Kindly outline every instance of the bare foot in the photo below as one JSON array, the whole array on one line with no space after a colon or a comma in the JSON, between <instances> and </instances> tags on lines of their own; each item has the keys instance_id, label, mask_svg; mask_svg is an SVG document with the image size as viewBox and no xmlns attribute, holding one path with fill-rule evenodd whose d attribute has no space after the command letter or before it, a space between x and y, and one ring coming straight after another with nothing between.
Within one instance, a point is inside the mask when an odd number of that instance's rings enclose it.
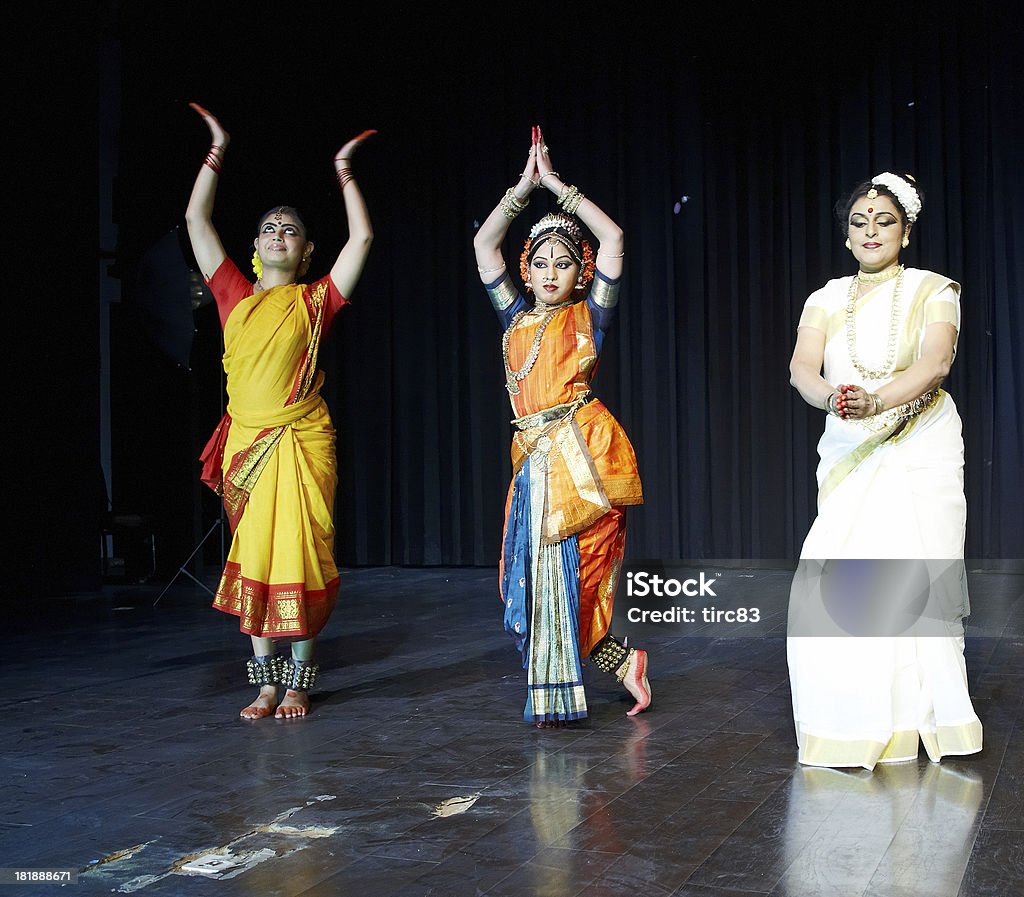
<instances>
[{"instance_id":1,"label":"bare foot","mask_svg":"<svg viewBox=\"0 0 1024 897\"><path fill-rule=\"evenodd\" d=\"M309 713L310 703L307 692L288 689L283 700L277 708L274 718L283 719L302 717Z\"/></svg>"},{"instance_id":2,"label":"bare foot","mask_svg":"<svg viewBox=\"0 0 1024 897\"><path fill-rule=\"evenodd\" d=\"M632 654L623 680L623 684L627 690L634 698L636 702L633 708L627 712L627 716L635 716L651 705L652 695L647 676L648 657L646 651L638 649Z\"/></svg>"},{"instance_id":3,"label":"bare foot","mask_svg":"<svg viewBox=\"0 0 1024 897\"><path fill-rule=\"evenodd\" d=\"M277 703L277 687L273 685L262 686L259 694L255 701L241 710L240 715L243 719L252 720L264 718L273 714Z\"/></svg>"}]
</instances>

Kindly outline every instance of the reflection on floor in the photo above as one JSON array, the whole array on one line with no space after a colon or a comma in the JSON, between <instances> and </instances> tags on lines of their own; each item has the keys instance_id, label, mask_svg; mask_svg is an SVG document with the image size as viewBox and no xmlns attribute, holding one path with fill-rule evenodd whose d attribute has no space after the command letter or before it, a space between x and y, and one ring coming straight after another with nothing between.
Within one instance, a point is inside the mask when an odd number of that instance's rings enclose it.
<instances>
[{"instance_id":1,"label":"reflection on floor","mask_svg":"<svg viewBox=\"0 0 1024 897\"><path fill-rule=\"evenodd\" d=\"M1024 893L1024 649L1021 577L986 575L971 581L975 607L989 589L1008 609L1007 626L968 636L967 659L975 704L986 730L983 754L931 765L926 758L869 772L804 769L796 763L783 637L667 637L649 643L654 705L637 719L624 717L631 703L611 680L587 666L590 718L575 728L541 732L521 722L526 683L514 646L502 631L493 570L376 568L345 571L341 603L321 641L322 677L309 718L297 721L240 721L236 712L254 693L243 681L248 645L233 619L210 610L208 593L189 584L173 585L154 607L163 585L109 588L100 594L43 600L14 625L0 677L9 702L0 740L5 812L0 823L0 867L81 869L75 897L94 894L412 897L677 895L681 897L981 897ZM211 853L228 867L206 874L182 868ZM756 572L765 590L788 589L788 574ZM18 894L54 894L56 885L29 885Z\"/></svg>"}]
</instances>

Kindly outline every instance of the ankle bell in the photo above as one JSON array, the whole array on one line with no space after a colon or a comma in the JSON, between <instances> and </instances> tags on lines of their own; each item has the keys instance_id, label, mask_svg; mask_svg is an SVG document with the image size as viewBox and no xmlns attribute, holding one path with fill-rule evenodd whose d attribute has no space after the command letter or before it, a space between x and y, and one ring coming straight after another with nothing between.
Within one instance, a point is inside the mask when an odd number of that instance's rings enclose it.
<instances>
[{"instance_id":1,"label":"ankle bell","mask_svg":"<svg viewBox=\"0 0 1024 897\"><path fill-rule=\"evenodd\" d=\"M249 684L258 686L275 685L281 680L283 660L278 654L252 657L247 660L246 666Z\"/></svg>"},{"instance_id":2,"label":"ankle bell","mask_svg":"<svg viewBox=\"0 0 1024 897\"><path fill-rule=\"evenodd\" d=\"M614 676L617 682L621 683L625 676L631 656L635 653L635 649L628 648L610 635L606 635L594 648L591 652L590 659L600 670Z\"/></svg>"},{"instance_id":3,"label":"ankle bell","mask_svg":"<svg viewBox=\"0 0 1024 897\"><path fill-rule=\"evenodd\" d=\"M297 660L292 657L282 662L282 673L278 681L286 688L296 691L308 691L315 685L319 670L319 664Z\"/></svg>"}]
</instances>

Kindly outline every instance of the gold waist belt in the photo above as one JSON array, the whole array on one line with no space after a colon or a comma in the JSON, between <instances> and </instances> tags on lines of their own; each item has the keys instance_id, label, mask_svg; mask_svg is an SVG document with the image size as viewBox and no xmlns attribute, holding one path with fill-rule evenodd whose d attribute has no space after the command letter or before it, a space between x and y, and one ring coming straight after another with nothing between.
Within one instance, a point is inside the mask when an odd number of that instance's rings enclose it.
<instances>
[{"instance_id":1,"label":"gold waist belt","mask_svg":"<svg viewBox=\"0 0 1024 897\"><path fill-rule=\"evenodd\" d=\"M877 433L883 432L888 429L893 431L888 435L892 436L900 432L911 419L930 408L938 399L941 393L940 388L935 388L910 401L886 410L877 414L853 422L862 428Z\"/></svg>"},{"instance_id":2,"label":"gold waist belt","mask_svg":"<svg viewBox=\"0 0 1024 897\"><path fill-rule=\"evenodd\" d=\"M577 410L595 398L592 393L588 391L571 403L560 404L510 421L518 430L523 431L544 426L549 423L574 415Z\"/></svg>"},{"instance_id":3,"label":"gold waist belt","mask_svg":"<svg viewBox=\"0 0 1024 897\"><path fill-rule=\"evenodd\" d=\"M940 391L937 387L908 402L904 403L889 410L889 413L901 419L909 419L921 413L932 405L937 400Z\"/></svg>"}]
</instances>

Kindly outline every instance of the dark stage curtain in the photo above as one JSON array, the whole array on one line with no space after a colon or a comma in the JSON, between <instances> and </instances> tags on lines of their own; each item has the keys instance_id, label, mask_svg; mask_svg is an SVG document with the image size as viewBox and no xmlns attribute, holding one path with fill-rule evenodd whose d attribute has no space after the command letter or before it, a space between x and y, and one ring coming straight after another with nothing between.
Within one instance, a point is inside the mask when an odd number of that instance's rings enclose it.
<instances>
[{"instance_id":1,"label":"dark stage curtain","mask_svg":"<svg viewBox=\"0 0 1024 897\"><path fill-rule=\"evenodd\" d=\"M322 354L339 441L338 552L342 564L496 565L509 468L510 409L504 392L498 323L478 279L471 244L475 229L522 169L534 121L544 125L556 168L624 226L628 247L620 316L606 343L594 389L620 419L636 447L648 501L630 512L629 554L647 558L794 559L814 514L816 450L823 414L805 406L788 383L788 363L803 300L826 280L855 270L832 214L833 203L856 182L884 169L915 174L926 198L905 262L945 273L963 284L963 330L949 384L965 424L969 558L1020 558L1022 545L1021 320L1021 115L1014 33L993 6L952 19L930 16L880 26L763 22L714 21L676 35L657 23L561 31L561 62L513 30L477 38L473 16L455 31L408 21L383 44L346 45L343 63L327 54L304 56L294 83L244 71L211 36L186 34L190 65L166 80L172 50L142 43L142 25L124 13L119 25L125 93L118 203L126 295L121 359L141 351L133 338L131 272L143 250L179 221L207 142L204 127L183 104L194 98L215 111L232 134L215 217L230 256L246 268L257 216L280 201L302 208L317 246L313 276L325 273L346 232L329 160L344 140L368 126L380 131L353 161L375 222L376 238L364 276ZM138 375L138 359L121 366L118 388L135 432L183 482L194 476L196 445L161 445L169 413L181 415L182 432L213 430L220 396L215 316L202 309L191 372ZM201 533L216 508L184 487L162 509L168 529ZM540 192L511 231L505 255L513 272L528 225L555 204ZM117 473L140 504L153 494L125 452ZM162 396L161 421L140 421L137 398ZM258 113L279 100L292 114L286 123ZM114 440L128 438L125 415Z\"/></svg>"}]
</instances>

